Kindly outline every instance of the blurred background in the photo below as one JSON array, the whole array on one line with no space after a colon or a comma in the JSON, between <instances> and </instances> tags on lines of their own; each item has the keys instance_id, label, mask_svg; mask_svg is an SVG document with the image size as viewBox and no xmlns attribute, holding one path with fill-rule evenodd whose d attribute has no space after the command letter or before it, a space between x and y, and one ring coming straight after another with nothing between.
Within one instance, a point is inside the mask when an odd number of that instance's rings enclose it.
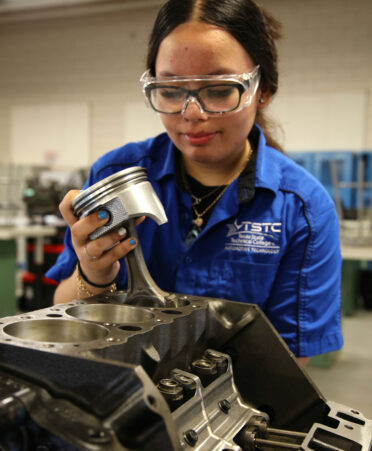
<instances>
[{"instance_id":1,"label":"blurred background","mask_svg":"<svg viewBox=\"0 0 372 451\"><path fill-rule=\"evenodd\" d=\"M154 18L163 0L0 0L0 248L1 316L49 306L56 286L43 275L62 250L65 226L58 213L58 203L70 188L80 189L86 178L90 164L103 153L128 141L144 139L163 130L159 118L144 105L139 79L144 70L147 41ZM372 2L368 0L260 0L261 4L283 23L283 38L279 43L280 89L268 109L279 140L290 157L306 168L320 180L334 199L340 220L343 258L343 325L346 345L342 351L313 359L307 370L326 397L361 410L372 419L372 357L370 349L372 322L372 14Z\"/></svg>"}]
</instances>

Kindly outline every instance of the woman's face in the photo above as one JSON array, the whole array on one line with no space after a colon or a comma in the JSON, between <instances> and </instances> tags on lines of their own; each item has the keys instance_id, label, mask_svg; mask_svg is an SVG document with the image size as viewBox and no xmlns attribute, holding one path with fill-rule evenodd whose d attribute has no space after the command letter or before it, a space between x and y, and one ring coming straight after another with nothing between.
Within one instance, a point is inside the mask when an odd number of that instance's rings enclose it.
<instances>
[{"instance_id":1,"label":"woman's face","mask_svg":"<svg viewBox=\"0 0 372 451\"><path fill-rule=\"evenodd\" d=\"M240 74L251 71L255 68L255 64L249 55L237 40L224 30L205 23L195 22L188 22L177 27L164 39L160 45L156 61L156 76L170 76ZM237 160L244 149L246 139L254 123L260 90L258 90L252 101L251 105L238 112L217 116L208 116L205 112L201 112L195 104L189 103L184 113L173 115L159 114L168 134L176 146L187 159L202 164L224 165ZM190 89L199 87L190 85Z\"/></svg>"}]
</instances>

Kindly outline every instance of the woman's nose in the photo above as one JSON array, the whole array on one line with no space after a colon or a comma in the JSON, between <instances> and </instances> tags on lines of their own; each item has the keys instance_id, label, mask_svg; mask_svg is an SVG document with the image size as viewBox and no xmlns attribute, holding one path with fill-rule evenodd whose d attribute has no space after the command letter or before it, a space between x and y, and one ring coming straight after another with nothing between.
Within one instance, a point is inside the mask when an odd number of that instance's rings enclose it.
<instances>
[{"instance_id":1,"label":"woman's nose","mask_svg":"<svg viewBox=\"0 0 372 451\"><path fill-rule=\"evenodd\" d=\"M198 100L194 97L188 97L185 102L183 106L182 111L181 113L184 118L188 120L200 120L200 119L204 120L208 118L208 115L204 110L202 106Z\"/></svg>"}]
</instances>

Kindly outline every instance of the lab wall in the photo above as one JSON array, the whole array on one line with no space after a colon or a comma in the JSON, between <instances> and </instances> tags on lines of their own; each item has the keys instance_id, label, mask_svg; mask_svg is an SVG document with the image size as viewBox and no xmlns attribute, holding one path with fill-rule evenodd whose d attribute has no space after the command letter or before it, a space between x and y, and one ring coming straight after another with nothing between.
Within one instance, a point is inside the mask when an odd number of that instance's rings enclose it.
<instances>
[{"instance_id":1,"label":"lab wall","mask_svg":"<svg viewBox=\"0 0 372 451\"><path fill-rule=\"evenodd\" d=\"M90 163L103 153L128 141L142 139L163 130L159 117L145 106L138 80L145 67L147 41L158 7L143 7L126 11L0 23L0 158L2 162L46 164L76 167ZM283 37L279 44L280 88L268 111L280 126L276 128L278 138L288 151L335 150L359 151L372 148L372 2L368 0L262 0L261 3L283 23ZM59 111L75 111L74 119L61 115Z\"/></svg>"}]
</instances>

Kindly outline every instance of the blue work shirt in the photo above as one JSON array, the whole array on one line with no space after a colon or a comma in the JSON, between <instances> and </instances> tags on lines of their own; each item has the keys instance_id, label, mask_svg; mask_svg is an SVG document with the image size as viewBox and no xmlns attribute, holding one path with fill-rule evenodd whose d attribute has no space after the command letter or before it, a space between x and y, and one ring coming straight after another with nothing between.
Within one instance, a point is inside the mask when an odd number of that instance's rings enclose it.
<instances>
[{"instance_id":1,"label":"blue work shirt","mask_svg":"<svg viewBox=\"0 0 372 451\"><path fill-rule=\"evenodd\" d=\"M191 197L187 191L180 189L175 172L175 149L168 136L163 134L141 142L127 144L102 156L93 164L86 187L118 171L133 166L141 166L147 169L148 177L165 209L168 219L166 224L159 226L149 217L137 227L142 250L151 275L161 289L168 291L258 304L296 356L310 356L339 349L342 345L340 321L341 289L341 261L338 220L333 202L321 184L310 174L282 153L268 146L261 130L256 126L258 133L254 186L249 188L237 180L230 184L215 206L205 227L190 247L186 246L185 241L192 219ZM71 241L71 235L68 229L65 238L65 249L55 264L47 273L47 277L59 281L70 276L74 270L77 260ZM125 289L127 281L125 264L122 260L117 282L118 288Z\"/></svg>"}]
</instances>

